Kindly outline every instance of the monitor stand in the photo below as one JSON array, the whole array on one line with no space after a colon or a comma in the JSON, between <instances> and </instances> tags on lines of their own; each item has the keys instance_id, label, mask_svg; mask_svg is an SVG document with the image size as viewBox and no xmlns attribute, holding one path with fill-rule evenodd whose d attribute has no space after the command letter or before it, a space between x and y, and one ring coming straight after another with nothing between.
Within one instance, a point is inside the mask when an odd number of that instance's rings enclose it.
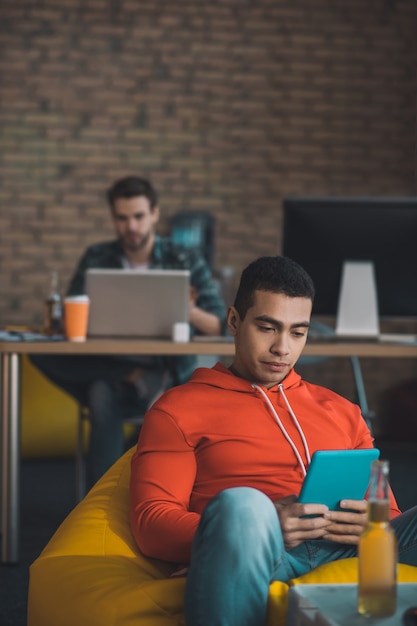
<instances>
[{"instance_id":1,"label":"monitor stand","mask_svg":"<svg viewBox=\"0 0 417 626\"><path fill-rule=\"evenodd\" d=\"M343 337L368 337L376 338L379 334L379 325L376 282L373 262L344 261L336 322L336 335Z\"/></svg>"}]
</instances>

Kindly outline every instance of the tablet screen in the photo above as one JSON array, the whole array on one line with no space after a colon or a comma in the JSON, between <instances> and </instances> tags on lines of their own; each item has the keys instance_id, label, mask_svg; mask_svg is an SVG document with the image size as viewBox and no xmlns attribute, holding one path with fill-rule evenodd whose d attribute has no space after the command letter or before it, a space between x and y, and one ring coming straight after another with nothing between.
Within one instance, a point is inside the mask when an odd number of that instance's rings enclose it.
<instances>
[{"instance_id":1,"label":"tablet screen","mask_svg":"<svg viewBox=\"0 0 417 626\"><path fill-rule=\"evenodd\" d=\"M370 477L372 461L379 458L380 451L375 448L370 449L338 450L321 450L314 453L300 492L299 502L308 503L325 504L332 510L337 510L342 499L362 500L366 492Z\"/></svg>"}]
</instances>

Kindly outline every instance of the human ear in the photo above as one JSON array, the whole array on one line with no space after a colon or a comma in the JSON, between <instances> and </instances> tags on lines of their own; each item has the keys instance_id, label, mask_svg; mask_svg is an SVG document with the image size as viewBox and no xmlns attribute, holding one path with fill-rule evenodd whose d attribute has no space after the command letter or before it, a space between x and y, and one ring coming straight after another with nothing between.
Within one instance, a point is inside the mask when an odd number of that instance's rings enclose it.
<instances>
[{"instance_id":1,"label":"human ear","mask_svg":"<svg viewBox=\"0 0 417 626\"><path fill-rule=\"evenodd\" d=\"M153 223L155 224L159 221L160 217L160 211L159 206L155 206L152 210Z\"/></svg>"},{"instance_id":2,"label":"human ear","mask_svg":"<svg viewBox=\"0 0 417 626\"><path fill-rule=\"evenodd\" d=\"M237 332L238 328L239 319L239 315L235 307L233 306L229 306L227 310L227 324L229 331L232 336L235 336Z\"/></svg>"}]
</instances>

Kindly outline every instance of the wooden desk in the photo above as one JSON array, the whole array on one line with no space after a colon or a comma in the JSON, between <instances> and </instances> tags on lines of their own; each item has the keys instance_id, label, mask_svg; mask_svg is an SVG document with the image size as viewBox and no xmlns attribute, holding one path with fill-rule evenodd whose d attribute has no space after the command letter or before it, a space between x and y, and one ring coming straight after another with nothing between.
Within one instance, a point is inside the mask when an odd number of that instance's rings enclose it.
<instances>
[{"instance_id":1,"label":"wooden desk","mask_svg":"<svg viewBox=\"0 0 417 626\"><path fill-rule=\"evenodd\" d=\"M176 343L169 340L123 339L91 339L83 343L62 341L52 342L10 342L0 341L0 354L26 354L30 353L53 354L86 354L91 355L106 354L184 355L209 355L230 356L234 355L234 343L229 341L193 341L185 343ZM404 358L417 356L417 344L412 344L368 342L341 342L329 341L319 342L313 341L305 346L302 356L348 357L352 356L365 357L388 358L396 357Z\"/></svg>"},{"instance_id":2,"label":"wooden desk","mask_svg":"<svg viewBox=\"0 0 417 626\"><path fill-rule=\"evenodd\" d=\"M97 339L79 343L63 341L53 342L14 342L0 341L0 360L1 440L2 444L0 477L1 481L1 550L0 561L4 563L14 563L18 561L20 487L19 482L20 458L20 358L22 354L84 354L95 355L99 354L120 355L134 354L157 355L208 355L231 356L235 353L233 343L222 341L198 341L186 343L176 343L166 340L110 339ZM386 358L407 357L417 357L417 345L377 343L355 343L313 342L306 346L303 354L307 356L347 357L353 356Z\"/></svg>"}]
</instances>

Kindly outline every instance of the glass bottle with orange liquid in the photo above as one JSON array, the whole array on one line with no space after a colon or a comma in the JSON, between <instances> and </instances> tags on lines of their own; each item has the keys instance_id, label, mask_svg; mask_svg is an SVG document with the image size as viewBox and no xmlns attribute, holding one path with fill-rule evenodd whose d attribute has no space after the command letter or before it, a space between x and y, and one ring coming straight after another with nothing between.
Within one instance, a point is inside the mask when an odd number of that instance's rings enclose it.
<instances>
[{"instance_id":1,"label":"glass bottle with orange liquid","mask_svg":"<svg viewBox=\"0 0 417 626\"><path fill-rule=\"evenodd\" d=\"M50 275L50 288L47 296L45 300L44 327L44 332L49 335L55 335L63 332L63 307L62 298L59 289L59 276L57 271L53 270Z\"/></svg>"},{"instance_id":2,"label":"glass bottle with orange liquid","mask_svg":"<svg viewBox=\"0 0 417 626\"><path fill-rule=\"evenodd\" d=\"M389 463L385 459L372 462L371 476L367 494L368 506L368 523L359 540L358 555L359 570L358 599L358 612L363 615L374 617L385 617L394 614L396 610L397 598L397 539L389 521L390 507L388 475L389 471Z\"/></svg>"}]
</instances>

